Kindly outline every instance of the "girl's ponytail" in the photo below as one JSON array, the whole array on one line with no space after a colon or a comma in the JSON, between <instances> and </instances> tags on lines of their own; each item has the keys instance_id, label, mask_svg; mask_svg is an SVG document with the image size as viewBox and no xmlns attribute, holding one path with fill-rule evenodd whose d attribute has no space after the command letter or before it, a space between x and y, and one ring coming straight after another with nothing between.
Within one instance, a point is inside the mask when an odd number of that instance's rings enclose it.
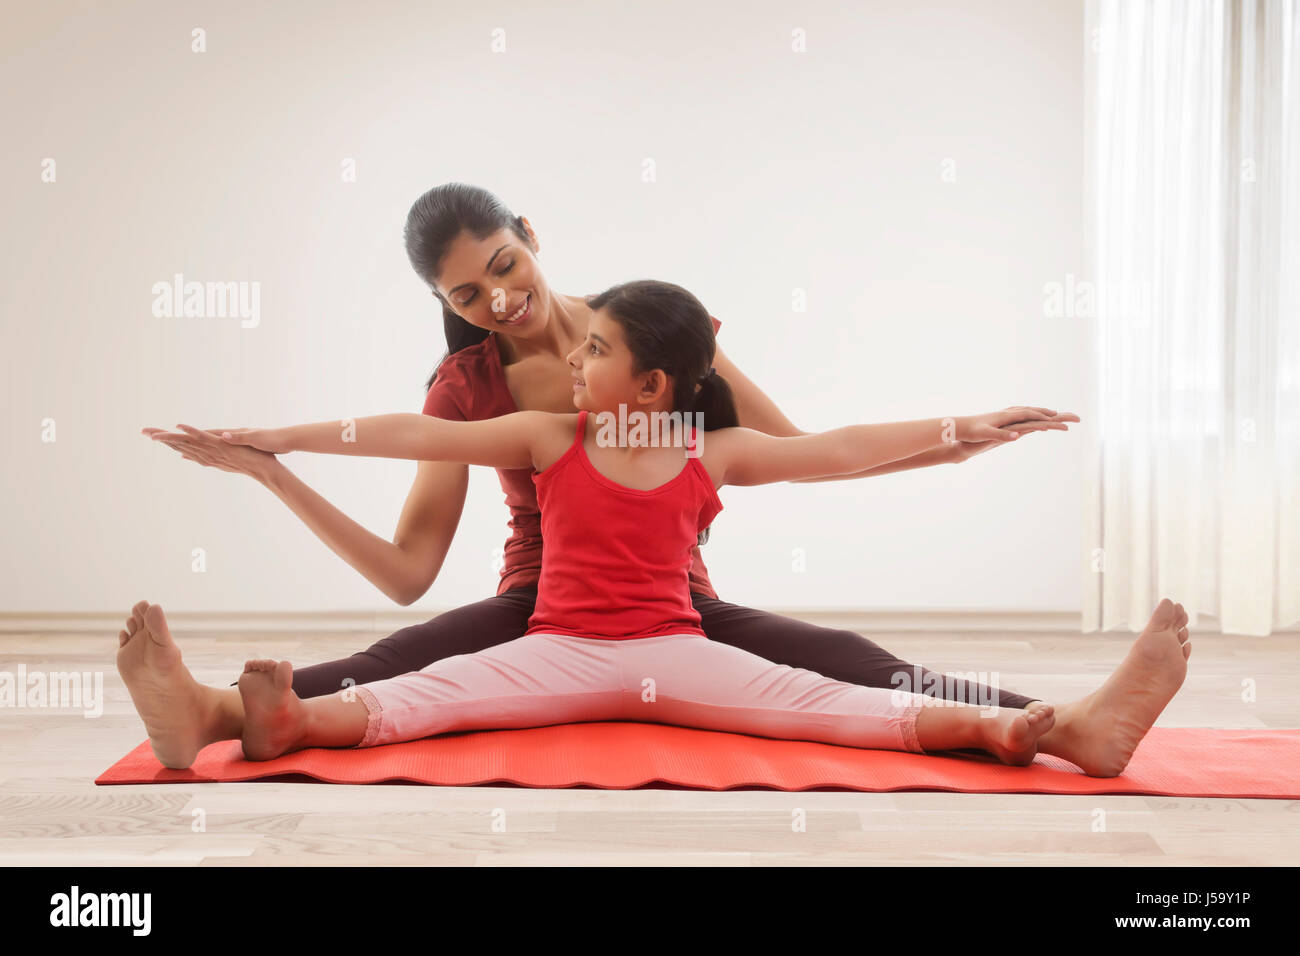
<instances>
[{"instance_id":1,"label":"girl's ponytail","mask_svg":"<svg viewBox=\"0 0 1300 956\"><path fill-rule=\"evenodd\" d=\"M701 414L704 432L722 428L739 426L739 420L731 388L724 378L711 366L706 374L700 379L699 386L688 411L693 414Z\"/></svg>"}]
</instances>

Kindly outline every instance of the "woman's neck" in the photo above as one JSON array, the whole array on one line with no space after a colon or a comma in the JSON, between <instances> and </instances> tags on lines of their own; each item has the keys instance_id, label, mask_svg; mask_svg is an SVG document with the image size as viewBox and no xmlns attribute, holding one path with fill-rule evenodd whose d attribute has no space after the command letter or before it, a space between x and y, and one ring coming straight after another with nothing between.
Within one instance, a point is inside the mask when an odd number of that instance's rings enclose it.
<instances>
[{"instance_id":1,"label":"woman's neck","mask_svg":"<svg viewBox=\"0 0 1300 956\"><path fill-rule=\"evenodd\" d=\"M547 303L549 318L545 328L536 336L524 337L498 333L496 337L503 365L509 365L534 356L546 356L564 360L585 337L591 312L583 297L570 297L551 292Z\"/></svg>"}]
</instances>

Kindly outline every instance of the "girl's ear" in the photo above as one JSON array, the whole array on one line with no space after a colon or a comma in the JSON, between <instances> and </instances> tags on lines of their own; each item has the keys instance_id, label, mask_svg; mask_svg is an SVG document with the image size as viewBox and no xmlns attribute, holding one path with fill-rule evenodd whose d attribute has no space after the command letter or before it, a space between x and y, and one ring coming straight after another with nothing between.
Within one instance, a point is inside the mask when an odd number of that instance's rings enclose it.
<instances>
[{"instance_id":1,"label":"girl's ear","mask_svg":"<svg viewBox=\"0 0 1300 956\"><path fill-rule=\"evenodd\" d=\"M655 369L643 374L639 398L646 402L656 401L669 388L669 381L662 369Z\"/></svg>"}]
</instances>

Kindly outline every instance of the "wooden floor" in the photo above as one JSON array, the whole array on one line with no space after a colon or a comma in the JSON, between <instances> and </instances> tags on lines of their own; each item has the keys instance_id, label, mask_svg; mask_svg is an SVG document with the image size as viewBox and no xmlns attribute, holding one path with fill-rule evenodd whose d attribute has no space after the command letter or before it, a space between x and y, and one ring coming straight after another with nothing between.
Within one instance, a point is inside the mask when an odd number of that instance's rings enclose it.
<instances>
[{"instance_id":1,"label":"wooden floor","mask_svg":"<svg viewBox=\"0 0 1300 956\"><path fill-rule=\"evenodd\" d=\"M0 864L70 865L429 864L483 865L644 864L688 865L993 864L1068 866L1293 865L1300 857L1300 801L930 793L611 791L264 783L95 787L92 779L145 738L113 663L116 634L0 634L0 670L103 671L105 711L98 719L51 711L0 709ZM1062 702L1096 687L1126 653L1131 635L936 633L871 633L870 637L905 659L939 670L996 672L1001 687ZM1160 725L1235 728L1300 728L1296 634L1254 638L1193 633L1194 652L1185 686L1160 719ZM188 663L201 681L226 685L249 657L285 658L303 665L343 656L384 635L359 632L317 636L286 632L221 634L177 632ZM806 810L806 832L792 832L793 809ZM1242 701L1243 681L1254 682L1256 701ZM204 831L194 832L195 810L203 810ZM1094 829L1098 808L1105 811L1105 830ZM494 832L493 820L504 812L505 832Z\"/></svg>"}]
</instances>

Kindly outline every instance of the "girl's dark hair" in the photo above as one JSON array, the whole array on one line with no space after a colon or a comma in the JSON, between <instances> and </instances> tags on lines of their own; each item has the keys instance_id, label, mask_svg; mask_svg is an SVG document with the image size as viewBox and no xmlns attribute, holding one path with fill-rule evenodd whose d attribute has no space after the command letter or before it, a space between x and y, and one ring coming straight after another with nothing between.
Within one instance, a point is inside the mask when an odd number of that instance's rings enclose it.
<instances>
[{"instance_id":1,"label":"girl's dark hair","mask_svg":"<svg viewBox=\"0 0 1300 956\"><path fill-rule=\"evenodd\" d=\"M588 304L593 311L603 308L621 327L634 361L634 375L659 368L671 377L674 385L673 411L701 413L705 431L737 426L739 422L730 385L716 372L709 374L716 351L716 341L711 317L707 309L692 293L675 284L652 280L637 280L616 285L589 299Z\"/></svg>"},{"instance_id":2,"label":"girl's dark hair","mask_svg":"<svg viewBox=\"0 0 1300 956\"><path fill-rule=\"evenodd\" d=\"M502 229L510 229L525 243L532 242L519 217L515 215L489 191L472 185L452 182L434 187L418 198L409 210L404 230L404 241L408 257L415 271L434 291L442 305L444 328L448 351L439 361L426 384L426 389L432 385L440 365L450 355L484 340L489 332L462 319L434 287L443 260L452 242L464 231L480 240Z\"/></svg>"}]
</instances>

